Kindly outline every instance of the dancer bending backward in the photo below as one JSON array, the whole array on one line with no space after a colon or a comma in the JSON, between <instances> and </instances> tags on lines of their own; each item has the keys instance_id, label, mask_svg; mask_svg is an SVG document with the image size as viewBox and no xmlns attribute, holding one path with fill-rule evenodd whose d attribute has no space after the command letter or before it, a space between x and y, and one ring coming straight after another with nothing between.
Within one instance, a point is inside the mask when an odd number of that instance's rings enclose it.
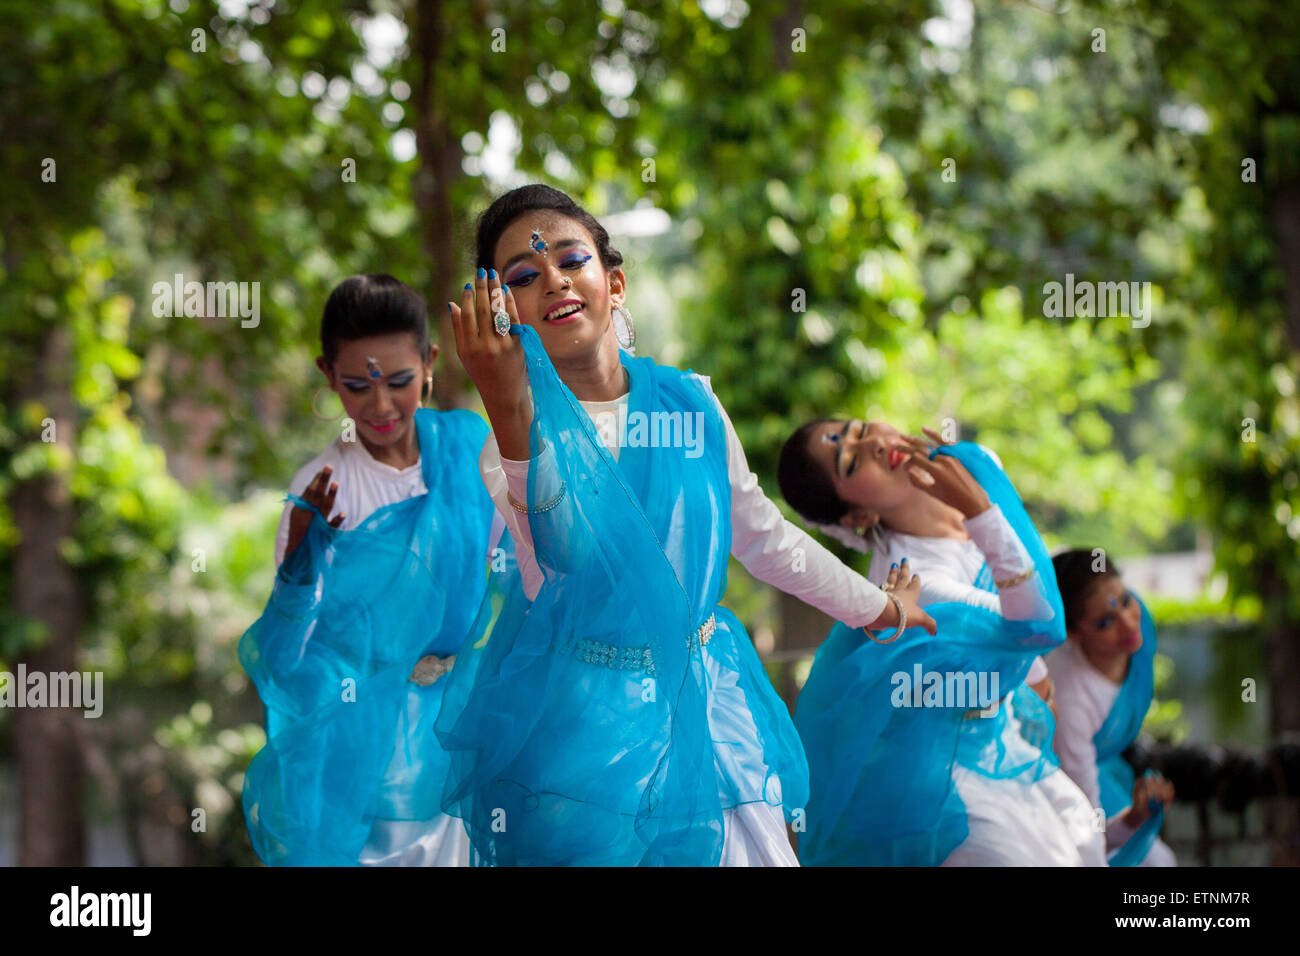
<instances>
[{"instance_id":1,"label":"dancer bending backward","mask_svg":"<svg viewBox=\"0 0 1300 956\"><path fill-rule=\"evenodd\" d=\"M1168 846L1157 838L1165 807L1175 797L1172 784L1154 771L1138 779L1121 754L1136 739L1154 694L1155 625L1143 602L1124 586L1119 570L1096 550L1071 550L1054 556L1053 562L1063 602L1068 639L1046 658L1057 691L1055 748L1064 771L1079 785L1093 806L1103 808L1112 866L1119 860L1142 866L1175 866L1176 858Z\"/></svg>"},{"instance_id":2,"label":"dancer bending backward","mask_svg":"<svg viewBox=\"0 0 1300 956\"><path fill-rule=\"evenodd\" d=\"M795 712L810 764L812 792L799 858L806 864L943 865L1104 865L1104 846L1083 793L1058 768L1050 743L1054 723L1048 705L1024 684L1033 670L1046 671L1038 657L1065 639L1060 602L1045 548L996 458L979 446L963 443L932 449L882 422L819 420L800 427L784 445L778 480L786 499L805 519L859 550L873 549L869 578L883 581L901 571L922 576L921 602L939 624L936 638L913 632L885 647L838 627L819 650Z\"/></svg>"},{"instance_id":3,"label":"dancer bending backward","mask_svg":"<svg viewBox=\"0 0 1300 956\"><path fill-rule=\"evenodd\" d=\"M461 822L438 807L448 762L432 731L450 667L477 616L485 589L485 561L495 513L477 475L476 460L489 430L480 417L465 411L438 412L420 407L438 349L429 342L426 305L417 293L389 275L356 275L342 282L328 298L321 325L322 355L317 362L353 424L293 478L276 542L277 578L265 612L240 640L239 654L266 707L268 740L245 774L243 801L250 838L259 857L270 865L468 865L469 841Z\"/></svg>"},{"instance_id":4,"label":"dancer bending backward","mask_svg":"<svg viewBox=\"0 0 1300 956\"><path fill-rule=\"evenodd\" d=\"M795 865L782 817L804 809L808 773L797 734L738 619L723 607L728 556L733 553L753 574L853 626L895 626L900 617L932 627L912 588L889 598L784 519L758 487L731 424L704 377L633 356L622 260L601 224L561 191L533 184L499 197L480 218L477 236L478 275L453 311L459 355L483 398L494 430L480 461L483 479L518 544L517 570L491 574L496 616L489 640L462 653L437 726L441 739L453 753L453 779L444 806L464 816L476 849L491 864Z\"/></svg>"}]
</instances>

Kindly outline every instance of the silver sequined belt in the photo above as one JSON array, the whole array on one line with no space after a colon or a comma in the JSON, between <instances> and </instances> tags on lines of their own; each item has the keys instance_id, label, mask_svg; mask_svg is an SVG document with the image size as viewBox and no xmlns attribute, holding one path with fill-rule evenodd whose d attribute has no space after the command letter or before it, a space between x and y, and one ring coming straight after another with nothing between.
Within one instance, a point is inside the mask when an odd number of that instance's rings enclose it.
<instances>
[{"instance_id":1,"label":"silver sequined belt","mask_svg":"<svg viewBox=\"0 0 1300 956\"><path fill-rule=\"evenodd\" d=\"M650 645L630 646L621 646L584 638L576 642L573 648L574 656L583 662L607 667L618 670L643 671L651 677L658 676ZM708 644L716 628L716 615L712 612L707 619L687 637L688 652Z\"/></svg>"}]
</instances>

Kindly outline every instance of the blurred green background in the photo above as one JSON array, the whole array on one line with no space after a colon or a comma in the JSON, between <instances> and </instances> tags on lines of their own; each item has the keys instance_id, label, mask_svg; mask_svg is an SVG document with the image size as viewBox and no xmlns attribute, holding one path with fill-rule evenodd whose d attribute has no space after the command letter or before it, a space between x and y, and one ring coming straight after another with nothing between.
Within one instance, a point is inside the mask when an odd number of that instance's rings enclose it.
<instances>
[{"instance_id":1,"label":"blurred green background","mask_svg":"<svg viewBox=\"0 0 1300 956\"><path fill-rule=\"evenodd\" d=\"M706 0L683 2L259 0L54 0L4 4L0 152L0 389L0 670L103 670L108 701L98 721L60 710L0 710L0 863L251 863L238 797L244 767L263 741L260 705L234 650L271 590L274 528L289 477L337 433L311 414L319 313L331 286L351 272L390 271L426 294L442 351L434 381L441 405L475 407L441 304L468 276L474 216L506 187L540 179L570 191L608 225L624 255L641 353L708 373L772 497L777 450L794 425L823 414L883 418L911 431L944 423L998 451L1050 544L1099 547L1142 570L1165 650L1148 730L1161 738L1260 746L1300 730L1300 357L1300 42L1282 7L1256 0L1223 7L1212 0L1089 2ZM790 700L827 622L735 568L728 596ZM229 316L155 317L152 286L179 273L193 281L260 282L262 315L256 328ZM1044 286L1070 275L1091 282L1150 282L1154 316L1047 317ZM1256 702L1242 701L1243 678L1260 683Z\"/></svg>"}]
</instances>

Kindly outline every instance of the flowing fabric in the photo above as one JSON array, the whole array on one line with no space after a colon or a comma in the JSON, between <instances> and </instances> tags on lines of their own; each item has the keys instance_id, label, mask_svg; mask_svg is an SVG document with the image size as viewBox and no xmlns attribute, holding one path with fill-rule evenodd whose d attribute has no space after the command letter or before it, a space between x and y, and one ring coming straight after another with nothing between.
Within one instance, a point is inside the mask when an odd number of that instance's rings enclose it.
<instances>
[{"instance_id":1,"label":"flowing fabric","mask_svg":"<svg viewBox=\"0 0 1300 956\"><path fill-rule=\"evenodd\" d=\"M1157 637L1153 619L1144 603L1134 594L1141 612L1142 645L1130 658L1128 669L1115 701L1106 719L1092 739L1096 749L1101 805L1108 820L1129 806L1135 782L1134 771L1121 755L1137 737L1154 695L1154 659L1157 649ZM1157 838L1163 822L1164 808L1158 801L1152 801L1153 813L1110 858L1110 866L1138 866L1145 857Z\"/></svg>"},{"instance_id":2,"label":"flowing fabric","mask_svg":"<svg viewBox=\"0 0 1300 956\"><path fill-rule=\"evenodd\" d=\"M477 457L488 433L485 422L470 412L421 410L414 415L427 493L378 509L352 531L333 530L316 508L304 540L282 563L266 610L240 640L239 659L257 687L267 713L268 740L246 772L242 799L250 838L259 857L269 865L356 865L375 821L393 821L414 842L423 828L446 827L438 802L449 762L432 729L447 683L445 676L426 687L409 680L416 665L425 655L455 656L479 614L486 583L484 562L494 509L477 473Z\"/></svg>"},{"instance_id":3,"label":"flowing fabric","mask_svg":"<svg viewBox=\"0 0 1300 956\"><path fill-rule=\"evenodd\" d=\"M938 626L934 638L920 628L909 628L893 644L877 645L860 630L837 625L818 652L794 714L807 753L811 782L806 832L800 835L799 858L806 865L939 865L969 834L966 812L951 778L956 765L994 779L1037 780L1060 766L1050 745L1055 723L1047 706L1023 682L1035 658L1065 641L1064 615L1051 560L1015 489L1000 467L979 446L964 442L937 449L958 459L1000 508L1029 555L1037 572L1033 579L1051 613L1040 620L1010 621L993 611L958 602L935 603L925 608ZM941 674L948 698L930 700L906 694L899 675ZM983 716L969 689L982 675L991 690L995 678L1002 697L1014 690L992 716Z\"/></svg>"},{"instance_id":4,"label":"flowing fabric","mask_svg":"<svg viewBox=\"0 0 1300 956\"><path fill-rule=\"evenodd\" d=\"M797 735L740 622L722 607L730 545L730 498L724 430L715 400L700 377L621 352L630 380L627 439L617 462L603 445L592 421L557 375L533 328L514 326L524 349L535 415L530 436L529 527L545 582L530 605L515 569L490 575L490 635L461 653L436 728L453 761L443 808L462 817L483 863L500 865L717 865L724 842L724 810L758 804L803 808L808 776ZM672 438L699 423L702 446ZM545 475L542 462L552 462L559 475Z\"/></svg>"}]
</instances>

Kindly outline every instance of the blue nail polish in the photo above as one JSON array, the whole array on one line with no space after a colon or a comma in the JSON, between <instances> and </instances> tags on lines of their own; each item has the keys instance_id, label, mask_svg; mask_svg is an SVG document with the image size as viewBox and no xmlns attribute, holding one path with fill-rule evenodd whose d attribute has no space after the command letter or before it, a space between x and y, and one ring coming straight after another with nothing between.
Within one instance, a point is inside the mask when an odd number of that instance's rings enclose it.
<instances>
[{"instance_id":1,"label":"blue nail polish","mask_svg":"<svg viewBox=\"0 0 1300 956\"><path fill-rule=\"evenodd\" d=\"M898 564L896 563L892 563L891 566L891 570L894 569L898 568Z\"/></svg>"},{"instance_id":2,"label":"blue nail polish","mask_svg":"<svg viewBox=\"0 0 1300 956\"><path fill-rule=\"evenodd\" d=\"M447 305L448 311L451 312L452 310L452 303L448 300Z\"/></svg>"},{"instance_id":3,"label":"blue nail polish","mask_svg":"<svg viewBox=\"0 0 1300 956\"><path fill-rule=\"evenodd\" d=\"M495 269L488 269L488 278L492 279L496 279L497 275Z\"/></svg>"},{"instance_id":4,"label":"blue nail polish","mask_svg":"<svg viewBox=\"0 0 1300 956\"><path fill-rule=\"evenodd\" d=\"M467 283L464 287L465 290L472 290L473 287L471 283Z\"/></svg>"},{"instance_id":5,"label":"blue nail polish","mask_svg":"<svg viewBox=\"0 0 1300 956\"><path fill-rule=\"evenodd\" d=\"M486 277L486 271L482 268L477 269L477 278L482 279Z\"/></svg>"},{"instance_id":6,"label":"blue nail polish","mask_svg":"<svg viewBox=\"0 0 1300 956\"><path fill-rule=\"evenodd\" d=\"M505 294L509 294L509 286L503 283L502 287L502 291L503 295Z\"/></svg>"}]
</instances>

